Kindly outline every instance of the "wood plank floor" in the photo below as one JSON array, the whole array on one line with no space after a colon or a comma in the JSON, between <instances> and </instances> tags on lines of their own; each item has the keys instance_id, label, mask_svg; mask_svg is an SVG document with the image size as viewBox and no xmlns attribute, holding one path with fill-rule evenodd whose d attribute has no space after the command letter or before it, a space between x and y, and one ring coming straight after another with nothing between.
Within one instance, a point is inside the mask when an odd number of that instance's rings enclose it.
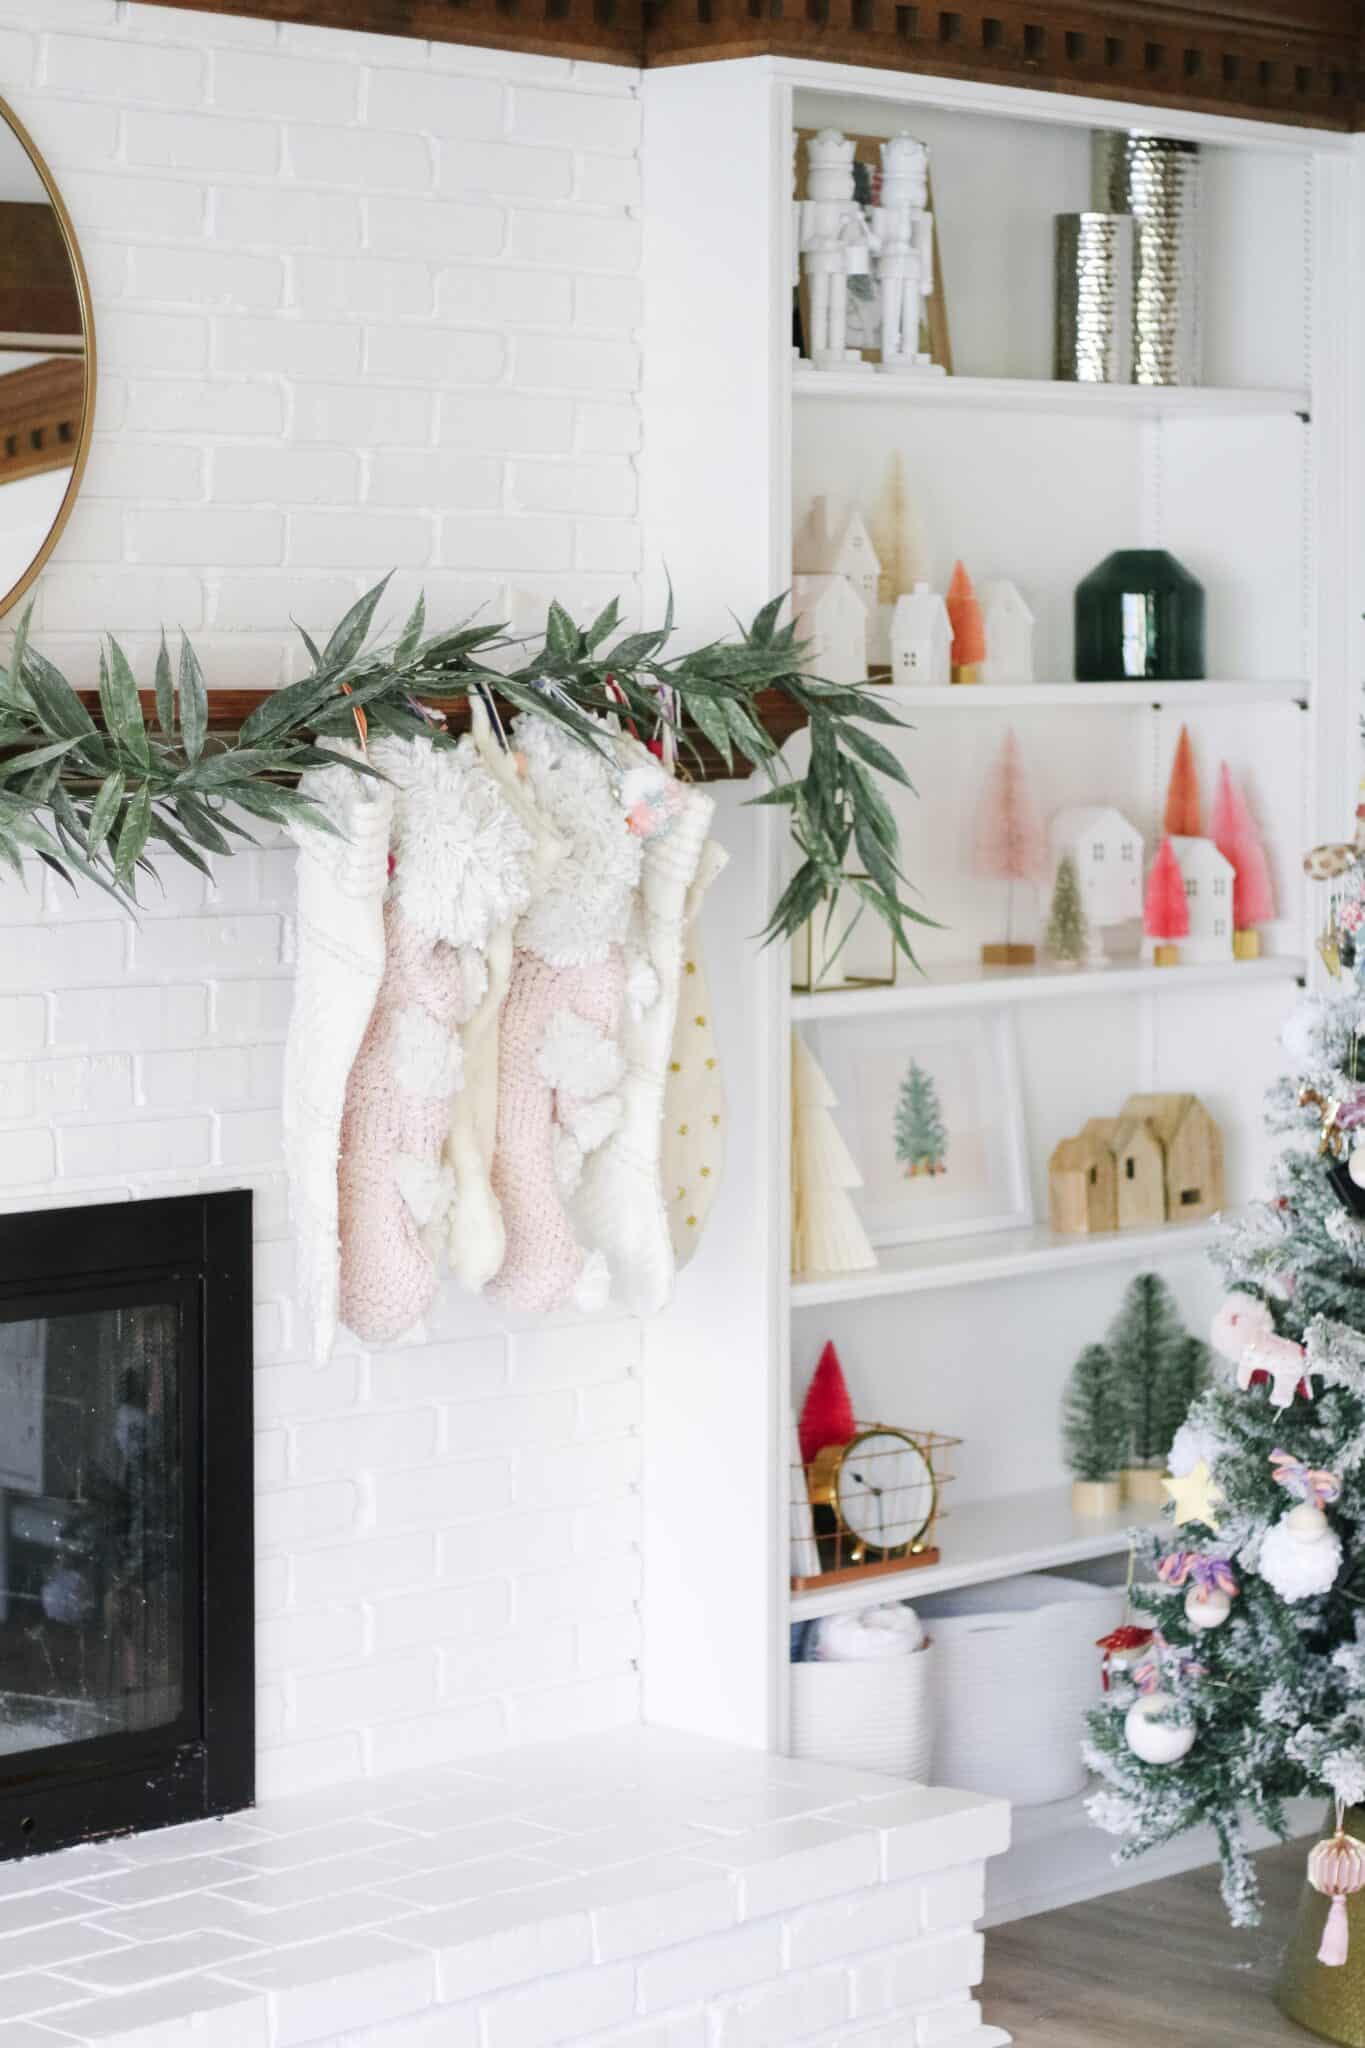
<instances>
[{"instance_id":1,"label":"wood plank floor","mask_svg":"<svg viewBox=\"0 0 1365 2048\"><path fill-rule=\"evenodd\" d=\"M1266 2048L1269 2043L1309 2048L1315 2038L1280 2016L1269 1996L1298 1903L1309 1843L1292 1843L1268 1850L1259 1859L1267 1906L1261 1929L1239 1933L1228 1927L1214 1869L1205 1869L993 1929L986 1936L986 1978L980 1994L987 2020L1011 2033L1018 2048Z\"/></svg>"}]
</instances>

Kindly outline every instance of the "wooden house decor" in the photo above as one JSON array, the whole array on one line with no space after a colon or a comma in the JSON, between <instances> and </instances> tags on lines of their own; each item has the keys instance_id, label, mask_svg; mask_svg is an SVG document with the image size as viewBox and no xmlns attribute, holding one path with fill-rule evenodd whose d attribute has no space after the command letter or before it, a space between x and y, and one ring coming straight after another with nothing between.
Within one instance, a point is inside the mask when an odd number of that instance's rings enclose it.
<instances>
[{"instance_id":1,"label":"wooden house decor","mask_svg":"<svg viewBox=\"0 0 1365 2048\"><path fill-rule=\"evenodd\" d=\"M1117 1229L1117 1188L1114 1156L1105 1138L1088 1125L1078 1136L1062 1140L1053 1150L1049 1163L1049 1206L1052 1229L1061 1234L1084 1234Z\"/></svg>"},{"instance_id":2,"label":"wooden house decor","mask_svg":"<svg viewBox=\"0 0 1365 2048\"><path fill-rule=\"evenodd\" d=\"M1049 1197L1052 1228L1062 1234L1076 1234L1198 1221L1214 1215L1224 1204L1223 1144L1217 1123L1194 1094L1137 1094L1126 1100L1118 1117L1092 1117L1075 1137L1064 1139L1055 1147L1049 1162Z\"/></svg>"},{"instance_id":3,"label":"wooden house decor","mask_svg":"<svg viewBox=\"0 0 1365 2048\"><path fill-rule=\"evenodd\" d=\"M1222 1135L1215 1120L1194 1094L1135 1094L1123 1104L1123 1116L1147 1119L1155 1131L1164 1150L1167 1220L1173 1222L1199 1221L1215 1215L1225 1203Z\"/></svg>"}]
</instances>

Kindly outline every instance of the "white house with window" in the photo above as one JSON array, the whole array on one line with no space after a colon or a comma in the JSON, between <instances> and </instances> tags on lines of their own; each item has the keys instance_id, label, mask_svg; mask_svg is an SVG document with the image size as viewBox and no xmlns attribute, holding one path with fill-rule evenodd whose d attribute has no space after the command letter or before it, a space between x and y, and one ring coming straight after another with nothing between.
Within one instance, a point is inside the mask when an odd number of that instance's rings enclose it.
<instances>
[{"instance_id":1,"label":"white house with window","mask_svg":"<svg viewBox=\"0 0 1365 2048\"><path fill-rule=\"evenodd\" d=\"M1200 837L1171 836L1171 843L1182 875L1189 912L1189 935L1180 941L1181 962L1230 960L1233 956L1233 898L1234 868L1211 840Z\"/></svg>"},{"instance_id":2,"label":"white house with window","mask_svg":"<svg viewBox=\"0 0 1365 2048\"><path fill-rule=\"evenodd\" d=\"M1143 869L1143 837L1123 813L1113 806L1072 806L1053 814L1049 829L1053 877L1064 855L1070 852L1077 871L1086 915L1092 931L1142 916Z\"/></svg>"}]
</instances>

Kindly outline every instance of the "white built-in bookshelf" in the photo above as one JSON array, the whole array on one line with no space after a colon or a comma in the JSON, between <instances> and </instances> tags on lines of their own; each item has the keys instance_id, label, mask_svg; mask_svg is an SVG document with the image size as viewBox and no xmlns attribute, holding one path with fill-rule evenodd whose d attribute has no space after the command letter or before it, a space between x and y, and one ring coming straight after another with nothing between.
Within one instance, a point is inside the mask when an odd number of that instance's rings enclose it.
<instances>
[{"instance_id":1,"label":"white built-in bookshelf","mask_svg":"<svg viewBox=\"0 0 1365 2048\"><path fill-rule=\"evenodd\" d=\"M1219 1118L1232 1206L1257 1193L1270 1157L1259 1114L1282 1019L1313 958L1314 912L1300 868L1305 845L1346 835L1354 802L1359 613L1347 569L1359 530L1360 426L1351 389L1359 237L1350 141L1331 135L958 82L760 58L646 74L647 276L644 497L651 575L671 574L689 636L721 631L790 581L793 526L819 491L872 507L893 452L902 458L943 589L957 555L981 578L1011 576L1034 605L1036 684L887 693L908 727L892 737L918 792L896 801L909 874L940 929L916 933L924 971L887 988L792 996L785 956L753 946L786 860L778 817L724 788L719 825L735 859L705 932L730 1104L728 1178L706 1246L646 1342L646 1710L656 1718L782 1746L790 1622L887 1598L1122 1556L1128 1520L1087 1525L1073 1517L1057 1428L1062 1385L1079 1348L1104 1332L1133 1273L1160 1268L1196 1329L1217 1299L1210 1224L1065 1239L1047 1229L1046 1161L1055 1142L1140 1089L1194 1090ZM1035 1217L1030 1227L880 1249L875 1270L789 1281L788 1044L791 1031L853 1034L982 1009L1008 1011L1017 1055ZM1152 842L1180 725L1190 727L1207 802L1222 759L1246 788L1270 849L1279 912L1259 961L1154 969L1128 948L1099 970L982 970L974 961L999 912L968 858L978 793L1007 726L1017 731L1043 811L1088 801L1118 804ZM906 129L928 142L957 376L923 381L817 371L791 358L793 131L823 126L874 136ZM1052 215L1087 205L1090 130L1102 126L1151 126L1204 146L1207 231L1200 278L1206 384L1178 391L1058 384L1051 379ZM789 1422L826 1338L837 1342L860 1415L961 1437L936 1564L860 1587L788 1591ZM1074 585L1113 548L1167 546L1206 586L1209 682L1072 684ZM1001 1917L1119 1882L1072 1810L1025 1827L1019 1862L1000 1880Z\"/></svg>"}]
</instances>

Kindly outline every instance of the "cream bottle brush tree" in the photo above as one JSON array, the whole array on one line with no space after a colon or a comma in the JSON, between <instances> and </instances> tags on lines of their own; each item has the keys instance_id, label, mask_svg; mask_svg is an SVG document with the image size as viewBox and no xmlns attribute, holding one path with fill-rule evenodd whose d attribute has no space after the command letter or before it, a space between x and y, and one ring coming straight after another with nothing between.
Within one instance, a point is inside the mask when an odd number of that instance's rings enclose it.
<instances>
[{"instance_id":1,"label":"cream bottle brush tree","mask_svg":"<svg viewBox=\"0 0 1365 2048\"><path fill-rule=\"evenodd\" d=\"M876 1266L876 1258L848 1191L862 1186L862 1177L831 1115L838 1098L799 1032L792 1033L792 1274L797 1279L813 1273L865 1270Z\"/></svg>"}]
</instances>

